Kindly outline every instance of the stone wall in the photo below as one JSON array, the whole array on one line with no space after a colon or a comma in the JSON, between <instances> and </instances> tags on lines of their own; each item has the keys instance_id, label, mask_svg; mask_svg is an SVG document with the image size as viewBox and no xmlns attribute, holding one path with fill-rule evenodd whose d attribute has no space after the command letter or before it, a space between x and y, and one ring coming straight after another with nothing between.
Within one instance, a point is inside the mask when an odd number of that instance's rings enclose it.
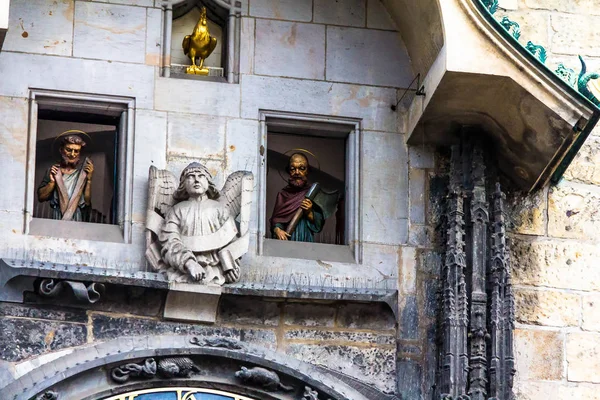
<instances>
[{"instance_id":1,"label":"stone wall","mask_svg":"<svg viewBox=\"0 0 600 400\"><path fill-rule=\"evenodd\" d=\"M268 301L252 297L226 296L221 299L216 325L203 325L165 321L160 318L165 296L159 291L133 291L122 287L110 291L102 301L93 306L63 307L64 299L49 303L31 293L27 305L0 303L0 358L10 364L9 369L16 379L34 368L72 352L74 347L125 337L152 335L193 335L201 337L224 337L255 345L346 374L352 377L372 384L379 390L391 393L396 391L396 321L389 306L354 303L315 303Z\"/></svg>"},{"instance_id":2,"label":"stone wall","mask_svg":"<svg viewBox=\"0 0 600 400\"><path fill-rule=\"evenodd\" d=\"M281 303L244 299L225 299L217 324L212 327L164 322L160 318L164 293L154 293L151 301L131 300L136 295L126 292L108 294L107 300L86 310L65 302L53 306L0 304L1 358L18 377L34 357L45 355L41 362L68 352L70 348L123 335L190 332L232 335L282 352L305 361L339 370L391 393L397 386L409 398L418 398L433 382L432 371L425 373L425 360L434 355L431 339L435 313L435 283L437 256L426 251L431 247L429 233L435 229L427 202L434 163L431 149L421 147L408 150L403 135L405 113L391 110L414 76L406 51L395 27L379 0L300 0L286 3L278 0L242 0L240 66L240 84L160 77L161 51L161 12L159 0L121 0L99 1L67 0L10 0L10 27L0 55L0 168L4 171L3 194L0 199L0 257L114 268L128 272L146 269L143 253L148 168L151 164L177 173L192 160L204 161L220 185L228 173L238 169L259 170L259 110L272 110L361 119L363 153L363 264L356 264L259 257L253 240L243 266L266 270L272 276L328 277L337 286L369 284L399 290L399 330L388 308L374 311L374 305ZM24 219L28 134L29 92L30 88L133 97L135 102L133 205L133 243L126 244L24 235ZM243 308L236 315L228 305L230 301ZM257 232L255 209L250 230ZM268 274L258 271L256 280Z\"/></svg>"},{"instance_id":3,"label":"stone wall","mask_svg":"<svg viewBox=\"0 0 600 400\"><path fill-rule=\"evenodd\" d=\"M516 195L512 200L513 236L513 280L515 285L517 329L515 333L515 344L517 367L516 386L519 399L599 399L600 369L597 355L600 351L600 325L598 317L600 302L600 276L597 265L600 236L598 228L598 213L600 198L600 138L600 129L596 128L558 185L545 189L526 198ZM545 0L520 0L500 2L510 10L499 9L498 15L506 14L522 26L522 43L531 40L546 47L548 54L548 64L553 71L560 62L578 72L581 68L577 55L583 55L589 70L600 70L599 37L596 27L599 21L600 5L595 1Z\"/></svg>"}]
</instances>

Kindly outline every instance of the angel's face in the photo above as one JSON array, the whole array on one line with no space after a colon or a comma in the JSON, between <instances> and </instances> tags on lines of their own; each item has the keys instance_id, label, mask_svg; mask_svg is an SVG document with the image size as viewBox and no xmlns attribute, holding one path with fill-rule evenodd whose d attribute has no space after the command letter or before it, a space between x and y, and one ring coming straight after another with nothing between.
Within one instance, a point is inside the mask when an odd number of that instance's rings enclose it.
<instances>
[{"instance_id":1,"label":"angel's face","mask_svg":"<svg viewBox=\"0 0 600 400\"><path fill-rule=\"evenodd\" d=\"M185 186L186 190L191 197L197 197L202 195L206 193L209 187L209 183L207 178L202 173L198 172L192 172L187 175L185 179Z\"/></svg>"}]
</instances>

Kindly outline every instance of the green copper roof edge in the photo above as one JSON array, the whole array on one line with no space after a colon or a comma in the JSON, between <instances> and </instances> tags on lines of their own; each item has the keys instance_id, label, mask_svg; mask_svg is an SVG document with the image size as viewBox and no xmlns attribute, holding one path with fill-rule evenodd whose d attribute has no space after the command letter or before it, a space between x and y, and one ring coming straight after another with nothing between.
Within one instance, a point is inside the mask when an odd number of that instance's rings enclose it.
<instances>
[{"instance_id":1,"label":"green copper roof edge","mask_svg":"<svg viewBox=\"0 0 600 400\"><path fill-rule=\"evenodd\" d=\"M583 101L587 104L591 106L592 114L586 125L567 152L565 156L556 167L550 178L550 182L554 184L558 183L593 129L600 119L600 108L578 90L571 86L556 74L529 51L508 31L502 25L489 11L485 5L479 0L472 0L479 11L490 24L507 40L525 57L536 64L550 79L556 83L567 92Z\"/></svg>"}]
</instances>

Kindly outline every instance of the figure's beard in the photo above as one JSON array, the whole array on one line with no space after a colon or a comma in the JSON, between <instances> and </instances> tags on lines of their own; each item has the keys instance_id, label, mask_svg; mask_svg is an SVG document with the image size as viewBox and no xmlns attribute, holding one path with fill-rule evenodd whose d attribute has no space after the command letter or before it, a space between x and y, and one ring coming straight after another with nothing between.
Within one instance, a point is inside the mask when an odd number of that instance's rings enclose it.
<instances>
[{"instance_id":1,"label":"figure's beard","mask_svg":"<svg viewBox=\"0 0 600 400\"><path fill-rule=\"evenodd\" d=\"M62 166L71 168L75 168L79 162L80 158L81 157L79 157L72 159L68 158L67 156L61 155L62 159Z\"/></svg>"},{"instance_id":2,"label":"figure's beard","mask_svg":"<svg viewBox=\"0 0 600 400\"><path fill-rule=\"evenodd\" d=\"M306 177L290 177L288 180L289 185L296 188L301 188L307 185L308 181Z\"/></svg>"}]
</instances>

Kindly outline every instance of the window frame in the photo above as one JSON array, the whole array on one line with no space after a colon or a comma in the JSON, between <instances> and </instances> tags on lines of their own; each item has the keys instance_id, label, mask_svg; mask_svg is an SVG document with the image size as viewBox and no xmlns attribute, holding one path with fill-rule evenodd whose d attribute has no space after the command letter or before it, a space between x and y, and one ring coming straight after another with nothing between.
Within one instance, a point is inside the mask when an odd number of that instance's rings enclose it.
<instances>
[{"instance_id":1,"label":"window frame","mask_svg":"<svg viewBox=\"0 0 600 400\"><path fill-rule=\"evenodd\" d=\"M26 200L24 212L24 234L33 235L123 243L130 244L132 240L133 186L133 157L134 143L135 99L126 97L70 92L31 88L29 92L28 139L26 174ZM88 111L101 111L106 114L118 116L120 120L117 131L119 145L118 150L118 157L114 160L120 166L117 180L117 225L53 220L33 217L34 207L34 199L37 187L35 179L37 134L39 108L46 106L65 107L69 104ZM77 230L73 231L73 223L77 223Z\"/></svg>"},{"instance_id":2,"label":"window frame","mask_svg":"<svg viewBox=\"0 0 600 400\"><path fill-rule=\"evenodd\" d=\"M203 0L228 11L227 23L225 27L227 42L222 44L226 55L224 70L227 83L239 83L240 66L241 18L241 2L236 0L230 0L231 4L221 0ZM167 78L171 77L171 46L172 38L173 8L191 0L163 0L161 4L162 16L162 22L161 26L162 32L162 56L161 61L160 76ZM190 75L185 78L204 80L215 80L214 77L209 77L198 75ZM196 6L201 0L193 0Z\"/></svg>"},{"instance_id":3,"label":"window frame","mask_svg":"<svg viewBox=\"0 0 600 400\"><path fill-rule=\"evenodd\" d=\"M259 167L257 213L258 217L257 242L257 255L264 256L284 257L288 253L290 258L300 258L314 260L362 264L363 253L362 238L363 223L362 218L362 188L363 164L362 159L363 145L361 120L356 118L329 116L269 110L259 110L260 135L259 144L259 153L261 160ZM283 120L297 128L306 127L312 123L324 124L331 127L331 131L342 132L347 131L345 170L346 174L346 191L345 195L346 219L345 233L346 245L312 243L283 243L275 239L266 238L266 227L268 212L266 208L267 178L267 154L268 120ZM311 247L310 251L301 251L307 247Z\"/></svg>"}]
</instances>

